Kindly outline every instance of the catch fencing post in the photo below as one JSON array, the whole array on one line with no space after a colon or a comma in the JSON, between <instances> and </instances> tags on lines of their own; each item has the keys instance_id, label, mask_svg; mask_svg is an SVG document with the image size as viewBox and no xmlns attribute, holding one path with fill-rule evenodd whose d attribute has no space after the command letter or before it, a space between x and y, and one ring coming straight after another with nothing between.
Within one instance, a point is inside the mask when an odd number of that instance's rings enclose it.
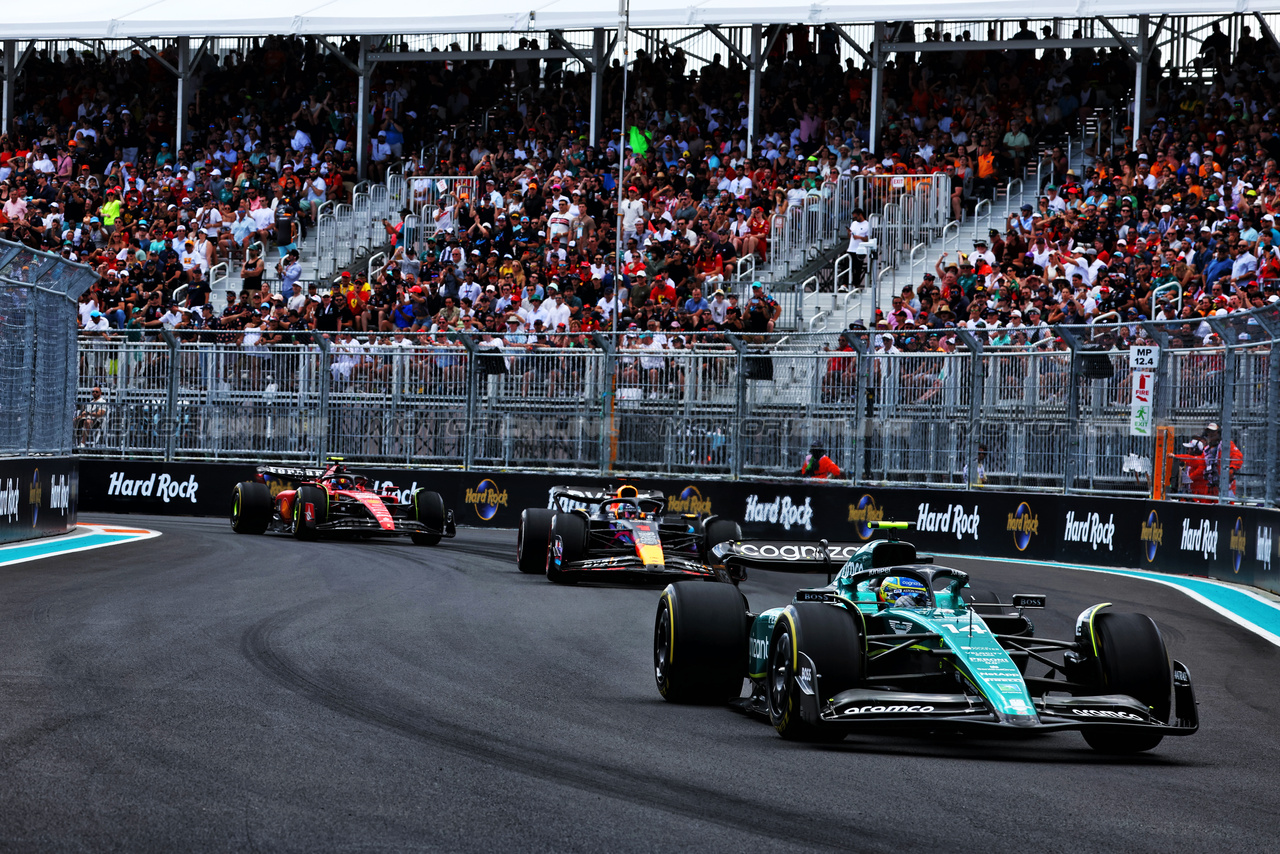
<instances>
[{"instance_id":1,"label":"catch fencing post","mask_svg":"<svg viewBox=\"0 0 1280 854\"><path fill-rule=\"evenodd\" d=\"M1167 332L1160 326L1150 321L1141 321L1143 328L1159 348L1160 358L1156 371L1152 424L1159 426L1169 419L1173 398L1171 385L1172 359L1169 350L1169 340ZM1153 430L1149 446L1152 465L1151 487L1155 490L1156 473L1162 471L1164 463L1154 459L1159 446L1156 440L1157 430Z\"/></svg>"},{"instance_id":2,"label":"catch fencing post","mask_svg":"<svg viewBox=\"0 0 1280 854\"><path fill-rule=\"evenodd\" d=\"M601 409L601 428L599 432L598 444L599 470L602 475L607 474L612 463L612 455L610 451L611 438L615 431L613 420L616 403L616 348L612 337L600 332L592 333L592 341L605 352L605 365L604 374L601 380L602 389L600 397Z\"/></svg>"},{"instance_id":3,"label":"catch fencing post","mask_svg":"<svg viewBox=\"0 0 1280 854\"><path fill-rule=\"evenodd\" d=\"M479 367L478 346L468 334L454 333L449 336L463 345L467 352L467 386L466 435L464 439L464 470L470 471L474 461L474 447L475 417L478 399Z\"/></svg>"},{"instance_id":4,"label":"catch fencing post","mask_svg":"<svg viewBox=\"0 0 1280 854\"><path fill-rule=\"evenodd\" d=\"M865 467L868 444L866 434L866 399L870 378L871 364L869 340L869 333L848 333L847 337L857 354L856 361L856 384L854 404L855 409L854 418L855 428L854 439L856 443L854 455L848 459L855 460L856 470L850 479L854 485L860 485Z\"/></svg>"},{"instance_id":5,"label":"catch fencing post","mask_svg":"<svg viewBox=\"0 0 1280 854\"><path fill-rule=\"evenodd\" d=\"M169 328L161 327L161 334L169 349L165 422L166 428L165 451L165 461L172 461L174 457L174 450L176 434L176 423L175 416L179 376L178 363L180 342Z\"/></svg>"},{"instance_id":6,"label":"catch fencing post","mask_svg":"<svg viewBox=\"0 0 1280 854\"><path fill-rule=\"evenodd\" d=\"M1277 352L1277 343L1275 333L1271 333L1272 341L1268 356L1269 372L1267 407L1268 415L1267 456L1265 476L1265 500L1267 505L1274 507L1276 503L1277 468L1280 463L1280 401L1280 356Z\"/></svg>"},{"instance_id":7,"label":"catch fencing post","mask_svg":"<svg viewBox=\"0 0 1280 854\"><path fill-rule=\"evenodd\" d=\"M1067 408L1067 434L1066 457L1064 461L1064 494L1071 494L1080 446L1079 423L1079 400L1080 368L1079 341L1068 328L1054 325L1053 330L1070 348L1071 354Z\"/></svg>"},{"instance_id":8,"label":"catch fencing post","mask_svg":"<svg viewBox=\"0 0 1280 854\"><path fill-rule=\"evenodd\" d=\"M1276 494L1277 469L1280 464L1280 385L1280 355L1277 351L1277 315L1274 311L1268 316L1266 312L1260 312L1255 315L1259 324L1266 332L1269 340L1268 361L1269 375L1268 379L1266 408L1267 416L1266 452L1264 498L1266 506L1275 506Z\"/></svg>"},{"instance_id":9,"label":"catch fencing post","mask_svg":"<svg viewBox=\"0 0 1280 854\"><path fill-rule=\"evenodd\" d=\"M330 342L326 334L319 334L314 338L321 352L318 375L319 387L319 408L321 429L317 444L318 464L323 465L328 453L329 428L330 424L329 398L332 375L331 371Z\"/></svg>"},{"instance_id":10,"label":"catch fencing post","mask_svg":"<svg viewBox=\"0 0 1280 854\"><path fill-rule=\"evenodd\" d=\"M726 333L726 339L737 353L737 368L734 422L734 444L730 471L732 479L737 480L741 477L745 445L745 433L744 414L746 407L746 345L736 334Z\"/></svg>"},{"instance_id":11,"label":"catch fencing post","mask_svg":"<svg viewBox=\"0 0 1280 854\"><path fill-rule=\"evenodd\" d=\"M27 453L31 453L32 427L35 423L38 397L36 390L36 349L37 309L35 299L28 299L29 309L25 312L23 361L22 372L22 385L26 394L26 414L17 425L17 438L16 447Z\"/></svg>"},{"instance_id":12,"label":"catch fencing post","mask_svg":"<svg viewBox=\"0 0 1280 854\"><path fill-rule=\"evenodd\" d=\"M1208 322L1218 333L1224 344L1223 384L1220 421L1221 439L1219 446L1218 477L1218 504L1226 504L1231 485L1231 472L1232 422L1237 369L1235 355L1234 328L1216 318L1208 318Z\"/></svg>"},{"instance_id":13,"label":"catch fencing post","mask_svg":"<svg viewBox=\"0 0 1280 854\"><path fill-rule=\"evenodd\" d=\"M956 332L971 354L971 377L969 426L966 444L966 488L973 485L978 479L977 440L978 425L980 421L983 385L983 345L967 328L959 327Z\"/></svg>"}]
</instances>

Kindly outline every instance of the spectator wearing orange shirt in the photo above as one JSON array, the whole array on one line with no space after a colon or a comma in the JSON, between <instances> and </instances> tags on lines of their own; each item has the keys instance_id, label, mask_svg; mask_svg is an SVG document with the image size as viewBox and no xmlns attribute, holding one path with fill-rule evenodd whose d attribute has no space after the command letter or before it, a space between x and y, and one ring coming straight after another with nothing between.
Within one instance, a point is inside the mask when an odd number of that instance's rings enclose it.
<instances>
[{"instance_id":1,"label":"spectator wearing orange shirt","mask_svg":"<svg viewBox=\"0 0 1280 854\"><path fill-rule=\"evenodd\" d=\"M838 478L842 476L841 470L827 455L820 442L814 442L811 446L809 453L805 458L800 471L801 477L820 479Z\"/></svg>"},{"instance_id":2,"label":"spectator wearing orange shirt","mask_svg":"<svg viewBox=\"0 0 1280 854\"><path fill-rule=\"evenodd\" d=\"M996 156L989 146L984 144L979 147L977 169L977 177L975 183L976 194L980 198L993 198L999 178L996 162Z\"/></svg>"}]
</instances>

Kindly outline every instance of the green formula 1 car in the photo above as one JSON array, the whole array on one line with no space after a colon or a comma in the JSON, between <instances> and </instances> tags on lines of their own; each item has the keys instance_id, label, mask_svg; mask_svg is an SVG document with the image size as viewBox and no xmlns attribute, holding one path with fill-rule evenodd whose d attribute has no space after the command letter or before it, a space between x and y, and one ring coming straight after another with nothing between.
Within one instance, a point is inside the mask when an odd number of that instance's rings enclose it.
<instances>
[{"instance_id":1,"label":"green formula 1 car","mask_svg":"<svg viewBox=\"0 0 1280 854\"><path fill-rule=\"evenodd\" d=\"M660 598L654 634L655 674L660 693L672 702L732 702L746 712L767 718L784 738L829 741L857 731L976 732L991 735L1026 736L1062 730L1079 730L1091 746L1103 752L1126 753L1152 749L1167 735L1190 735L1199 728L1196 704L1188 668L1170 659L1159 629L1146 615L1116 612L1107 604L1092 605L1079 616L1074 640L1038 639L1023 609L1044 607L1044 595L1016 594L1009 603L974 601L966 572L933 564L909 543L889 538L863 544L733 542L716 545L711 551L723 565L839 574L826 587L798 590L791 605L753 614L740 590L728 584L690 582L668 585ZM743 677L750 681L750 697L741 697Z\"/></svg>"}]
</instances>

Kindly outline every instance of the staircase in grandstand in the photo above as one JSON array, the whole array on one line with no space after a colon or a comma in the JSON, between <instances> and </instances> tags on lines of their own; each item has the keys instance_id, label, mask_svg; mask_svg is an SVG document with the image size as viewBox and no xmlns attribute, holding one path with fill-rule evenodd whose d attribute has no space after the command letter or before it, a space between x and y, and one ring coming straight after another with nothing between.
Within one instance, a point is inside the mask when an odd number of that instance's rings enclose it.
<instances>
[{"instance_id":1,"label":"staircase in grandstand","mask_svg":"<svg viewBox=\"0 0 1280 854\"><path fill-rule=\"evenodd\" d=\"M882 204L874 210L863 207L874 227L872 246L862 283L853 282L853 257L840 251L844 244L828 249L830 274L813 275L797 285L783 286L784 293L791 295L792 317L783 328L812 332L846 328L857 319L871 324L876 308L885 308L905 284L918 285L944 251L952 257L973 250L975 240L987 238L991 228L1003 232L1009 215L1018 212L1022 204L1036 205L1041 188L1049 182L1039 163L1030 163L1022 178L1010 178L995 190L994 198L981 200L959 220L952 219L949 195L939 200L940 188L927 187L921 180L936 176L877 176L909 180L907 185L899 187L896 199L891 192L881 196ZM1083 146L1068 140L1062 142L1071 168L1082 174L1087 161Z\"/></svg>"}]
</instances>

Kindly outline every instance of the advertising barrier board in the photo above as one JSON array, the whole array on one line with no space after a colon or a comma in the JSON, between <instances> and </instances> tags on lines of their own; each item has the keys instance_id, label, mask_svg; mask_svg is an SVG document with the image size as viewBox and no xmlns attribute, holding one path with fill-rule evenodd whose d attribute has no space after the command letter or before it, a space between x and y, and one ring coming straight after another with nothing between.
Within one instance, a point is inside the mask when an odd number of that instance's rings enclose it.
<instances>
[{"instance_id":1,"label":"advertising barrier board","mask_svg":"<svg viewBox=\"0 0 1280 854\"><path fill-rule=\"evenodd\" d=\"M869 523L888 519L913 523L907 538L926 551L1186 573L1234 581L1280 592L1280 510L1244 506L1009 492L852 487L839 482L729 481L665 478L632 478L625 481L667 494L669 508L675 512L712 514L740 521L746 538L866 542L877 534ZM80 461L81 507L96 512L128 512L164 515L228 515L234 484L253 475L253 465L111 461L86 459ZM551 486L617 487L623 480L573 475L352 467L374 480L376 488L392 483L407 494L418 487L439 491L461 526L515 528L525 507L547 507Z\"/></svg>"},{"instance_id":2,"label":"advertising barrier board","mask_svg":"<svg viewBox=\"0 0 1280 854\"><path fill-rule=\"evenodd\" d=\"M69 457L0 458L0 544L66 533L75 528L78 500L77 459Z\"/></svg>"}]
</instances>

